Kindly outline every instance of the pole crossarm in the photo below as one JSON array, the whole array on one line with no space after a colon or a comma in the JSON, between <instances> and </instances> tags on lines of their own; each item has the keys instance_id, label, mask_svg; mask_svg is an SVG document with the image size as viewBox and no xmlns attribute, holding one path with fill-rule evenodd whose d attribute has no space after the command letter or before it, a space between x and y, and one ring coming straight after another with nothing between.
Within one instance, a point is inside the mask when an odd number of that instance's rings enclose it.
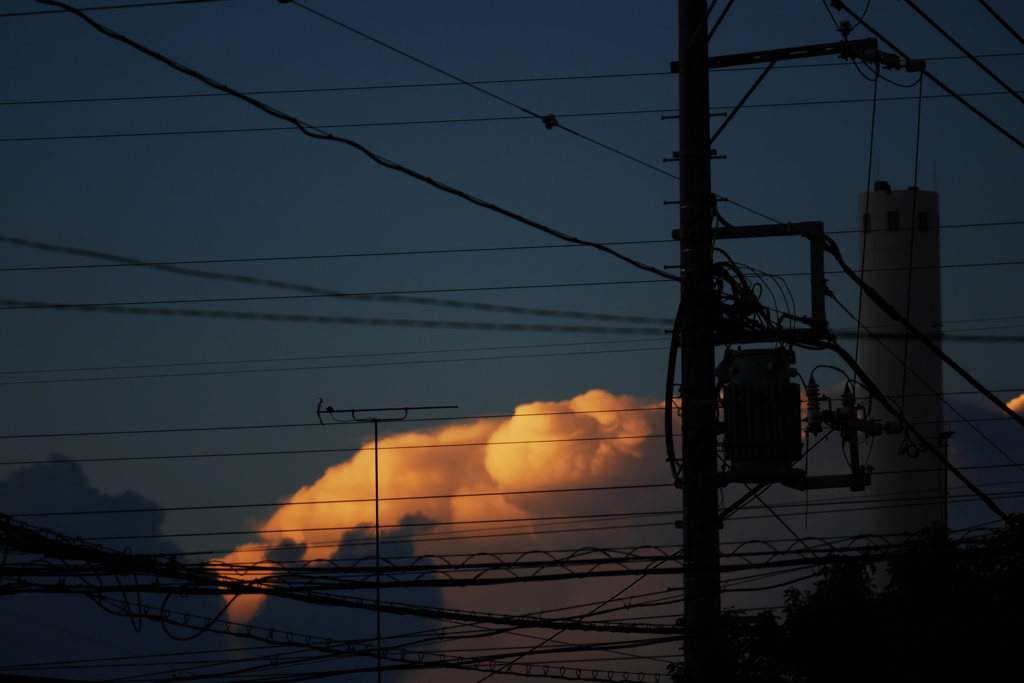
<instances>
[{"instance_id":1,"label":"pole crossarm","mask_svg":"<svg viewBox=\"0 0 1024 683\"><path fill-rule=\"evenodd\" d=\"M749 343L767 340L810 343L829 339L831 335L828 329L825 301L826 295L826 282L824 266L825 238L824 224L818 220L792 223L733 226L718 227L714 231L714 240L773 237L798 236L806 238L810 244L809 261L811 301L811 316L807 318L791 318L808 325L811 329L782 330L776 331L767 337L763 335L750 335L746 337L729 338L729 343Z\"/></svg>"},{"instance_id":2,"label":"pole crossarm","mask_svg":"<svg viewBox=\"0 0 1024 683\"><path fill-rule=\"evenodd\" d=\"M707 58L706 65L708 69L718 69L824 56L836 56L844 60L857 59L867 62L876 63L888 68L900 69L901 63L899 55L878 50L878 42L876 38L866 38L802 46L761 50ZM679 73L679 61L674 61L670 64L672 73ZM916 70L917 60L908 60L908 70Z\"/></svg>"}]
</instances>

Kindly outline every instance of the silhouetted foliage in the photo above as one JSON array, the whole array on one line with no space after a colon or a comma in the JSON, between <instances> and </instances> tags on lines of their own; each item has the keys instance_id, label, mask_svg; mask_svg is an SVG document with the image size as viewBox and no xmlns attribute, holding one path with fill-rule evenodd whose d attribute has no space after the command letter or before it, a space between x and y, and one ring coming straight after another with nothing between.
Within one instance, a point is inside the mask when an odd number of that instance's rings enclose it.
<instances>
[{"instance_id":1,"label":"silhouetted foliage","mask_svg":"<svg viewBox=\"0 0 1024 683\"><path fill-rule=\"evenodd\" d=\"M872 564L847 558L822 568L812 591L788 590L781 616L766 612L752 618L734 610L723 614L717 681L735 683L819 682L838 683L871 680L926 681L967 680L1017 669L1019 658L1017 649L1024 640L1024 623L1019 616L1024 608L1024 528L1019 520L981 539L964 542L953 541L945 529L929 529L899 547L877 575ZM683 667L672 667L670 672L677 683L688 681Z\"/></svg>"}]
</instances>

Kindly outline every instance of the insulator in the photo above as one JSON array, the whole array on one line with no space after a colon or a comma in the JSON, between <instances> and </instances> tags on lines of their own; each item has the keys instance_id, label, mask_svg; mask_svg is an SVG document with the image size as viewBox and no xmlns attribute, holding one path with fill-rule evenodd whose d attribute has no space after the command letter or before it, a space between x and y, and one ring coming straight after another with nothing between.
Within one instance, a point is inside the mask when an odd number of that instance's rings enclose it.
<instances>
[{"instance_id":1,"label":"insulator","mask_svg":"<svg viewBox=\"0 0 1024 683\"><path fill-rule=\"evenodd\" d=\"M820 402L820 391L819 386L813 379L806 385L807 409L807 426L806 430L808 434L819 434L822 430L822 416Z\"/></svg>"}]
</instances>

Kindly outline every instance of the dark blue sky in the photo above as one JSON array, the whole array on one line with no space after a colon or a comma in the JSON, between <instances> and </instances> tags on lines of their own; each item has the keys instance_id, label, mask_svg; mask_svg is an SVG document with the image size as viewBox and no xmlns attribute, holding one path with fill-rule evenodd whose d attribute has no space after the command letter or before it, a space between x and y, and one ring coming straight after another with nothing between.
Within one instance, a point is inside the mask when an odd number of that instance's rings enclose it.
<instances>
[{"instance_id":1,"label":"dark blue sky","mask_svg":"<svg viewBox=\"0 0 1024 683\"><path fill-rule=\"evenodd\" d=\"M668 328L678 299L678 286L591 249L573 246L376 164L350 146L311 139L239 100L223 95L66 14L6 15L48 9L29 0L6 0L0 7L0 173L0 288L2 295L2 479L19 463L45 461L53 451L72 459L163 457L82 464L91 485L112 496L130 490L165 507L273 502L312 482L347 453L366 439L366 429L318 427L314 413L319 398L337 407L459 405L458 409L413 416L450 419L509 413L522 402L567 400L592 389L655 399L663 393ZM296 5L260 0L231 1L91 12L95 20L183 65L413 170L559 231L606 244L657 268L677 264L676 225L677 168L662 161L677 149L677 84L667 68L678 50L675 2L305 2L309 7L467 81L504 81L479 86L519 107L488 96ZM1024 251L1019 196L1024 150L928 82L919 90L915 74L886 71L876 90L866 67L826 58L779 64L719 138L713 179L723 215L737 225L765 222L742 205L782 222L822 220L851 261L856 261L856 195L876 179L941 193L944 311L947 333L1019 336L1024 317L1018 290ZM873 26L1019 139L1024 139L1022 106L902 3L873 2L866 17ZM824 3L781 0L769 3L736 2L712 41L712 55L836 41L836 15ZM1022 89L1024 46L973 2L927 8L937 21L1014 88ZM1020 343L949 341L945 348L1006 401L1024 392ZM764 239L725 245L736 261L786 278L798 314L806 314L806 245L792 239ZM192 276L67 252L64 247L157 263L210 261L181 267L346 293L398 295L480 304L475 308L387 300L312 296L308 290ZM238 529L259 510L169 513L163 530ZM712 74L712 106L720 112L737 103L759 71L739 69ZM19 307L14 303L131 305L148 313ZM513 329L532 325L642 328L633 333ZM1024 7L1010 0L989 1L1012 25L1024 29ZM838 271L829 284L848 309L856 310L856 292ZM852 330L852 319L832 304L828 315L834 329ZM548 115L589 139L544 124L521 110ZM804 369L838 358L804 351L798 361ZM185 310L255 314L255 319L180 314ZM597 314L648 318L649 322L592 319ZM512 313L499 307L560 311L555 315ZM206 541L182 539L183 549L206 548ZM354 324L356 317L402 324ZM947 391L967 389L950 377Z\"/></svg>"}]
</instances>

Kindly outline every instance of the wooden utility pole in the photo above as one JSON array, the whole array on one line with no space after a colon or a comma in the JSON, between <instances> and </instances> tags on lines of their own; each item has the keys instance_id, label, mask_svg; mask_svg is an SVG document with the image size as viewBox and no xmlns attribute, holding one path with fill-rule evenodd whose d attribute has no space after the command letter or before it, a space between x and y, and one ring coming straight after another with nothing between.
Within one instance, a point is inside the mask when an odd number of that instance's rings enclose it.
<instances>
[{"instance_id":1,"label":"wooden utility pole","mask_svg":"<svg viewBox=\"0 0 1024 683\"><path fill-rule=\"evenodd\" d=\"M677 461L669 438L670 462L683 495L684 611L684 664L687 683L708 683L715 680L720 661L721 571L719 549L719 487L731 482L780 483L799 489L845 487L861 491L871 478L855 459L849 475L810 477L793 467L788 455L775 463L771 434L776 433L763 414L750 414L733 422L733 433L739 444L752 439L764 447L758 453L738 448L729 453L730 408L725 406L726 456L734 466L718 470L718 394L715 353L716 344L818 342L829 339L824 303L823 226L819 223L714 227L717 200L711 188L711 163L718 155L710 146L778 61L830 55L846 60L856 59L888 68L918 71L924 68L923 60L901 61L900 56L878 50L876 38L849 40L851 28L847 21L838 28L842 41L709 57L708 0L679 0L679 60L675 67L679 76L679 110L680 226L678 231L682 282L681 302L673 340L680 352L681 456ZM810 326L805 329L784 329L771 326L738 332L723 327L713 268L713 250L715 239L801 235L811 240L812 317L800 320ZM764 63L765 68L715 134L710 136L709 73L711 69ZM845 8L839 0L831 0L834 7ZM744 468L734 467L742 455ZM740 404L731 409L742 413ZM756 474L750 466L762 467Z\"/></svg>"},{"instance_id":2,"label":"wooden utility pole","mask_svg":"<svg viewBox=\"0 0 1024 683\"><path fill-rule=\"evenodd\" d=\"M717 470L717 394L714 377L715 347L713 336L712 235L715 199L711 189L711 157L709 126L708 8L706 0L679 0L679 72L680 256L682 282L680 322L682 439L683 543L686 571L684 582L684 660L688 683L712 682L718 656L718 627L721 608L719 565L719 534Z\"/></svg>"}]
</instances>

